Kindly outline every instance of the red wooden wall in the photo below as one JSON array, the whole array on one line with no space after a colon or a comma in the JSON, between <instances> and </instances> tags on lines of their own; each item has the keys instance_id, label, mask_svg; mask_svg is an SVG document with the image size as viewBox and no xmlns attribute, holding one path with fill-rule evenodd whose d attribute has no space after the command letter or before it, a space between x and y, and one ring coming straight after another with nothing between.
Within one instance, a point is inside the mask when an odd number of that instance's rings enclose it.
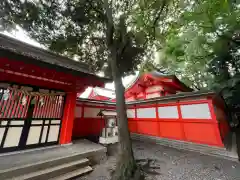
<instances>
[{"instance_id":1,"label":"red wooden wall","mask_svg":"<svg viewBox=\"0 0 240 180\"><path fill-rule=\"evenodd\" d=\"M145 135L153 136L170 139L185 141L214 146L222 147L224 146L223 142L224 136L228 133L229 129L225 119L221 115L221 121L217 120L217 107L214 111L214 106L212 98L203 97L195 99L180 99L172 101L161 101L148 104L134 104L128 107L127 111L129 128L130 132ZM77 106L73 132L73 136L77 137L89 135L99 135L104 124L102 117L97 117L96 114L101 109L111 109L115 108L106 104L101 106L94 104L79 103ZM224 131L224 133L220 133L220 131ZM84 115L85 112L88 115Z\"/></svg>"},{"instance_id":2,"label":"red wooden wall","mask_svg":"<svg viewBox=\"0 0 240 180\"><path fill-rule=\"evenodd\" d=\"M87 104L89 103L80 103L78 102L76 107L75 114L75 119L73 129L73 138L83 137L91 135L100 135L103 127L104 127L104 120L101 116L97 116L98 112L102 109L114 109L115 107L113 106L99 105L95 103Z\"/></svg>"},{"instance_id":3,"label":"red wooden wall","mask_svg":"<svg viewBox=\"0 0 240 180\"><path fill-rule=\"evenodd\" d=\"M144 106L136 106L132 109L136 112L134 117L129 118L129 126L130 132L147 135L170 139L185 141L216 146L222 147L224 146L221 138L219 128L219 124L216 118L211 99L204 100L199 100L182 102L178 102L146 105ZM202 106L203 105L209 108L209 116L201 117L196 116L188 117L182 115L183 109L180 107L194 106L196 107L196 111L200 111L198 105ZM161 117L160 113L158 112L158 108L173 108L173 106L176 110L176 117ZM144 108L151 109L155 112L155 117L150 117L150 118L138 116L138 110L141 109L146 109ZM193 115L198 112L192 111L192 112L188 114ZM183 112L186 113L186 111ZM201 114L198 115L201 116Z\"/></svg>"}]
</instances>

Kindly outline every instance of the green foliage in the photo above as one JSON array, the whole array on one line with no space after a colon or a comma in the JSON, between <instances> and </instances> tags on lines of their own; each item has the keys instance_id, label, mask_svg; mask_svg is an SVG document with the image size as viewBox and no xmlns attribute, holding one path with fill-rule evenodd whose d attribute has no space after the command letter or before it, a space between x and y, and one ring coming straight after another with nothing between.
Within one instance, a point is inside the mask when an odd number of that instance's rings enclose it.
<instances>
[{"instance_id":1,"label":"green foliage","mask_svg":"<svg viewBox=\"0 0 240 180\"><path fill-rule=\"evenodd\" d=\"M131 1L119 0L110 4L113 16L113 42L112 44L117 51L117 65L121 72L122 76L127 75L140 68L142 72L155 69L168 73L175 74L183 80L188 85L196 89L214 89L236 77L240 70L240 54L239 50L240 42L240 6L238 1L232 0L204 0L200 1L184 0L135 0ZM104 71L107 75L111 76L111 67L108 65L110 53L106 36L107 24L109 20L104 5L104 0L99 1L85 0L62 1L60 2L56 0L46 1L41 0L37 1L5 0L0 2L2 16L0 24L0 29L11 29L18 25L24 29L35 39L50 49L58 53L73 57L92 65L92 71ZM158 51L157 64L153 60L155 51Z\"/></svg>"},{"instance_id":2,"label":"green foliage","mask_svg":"<svg viewBox=\"0 0 240 180\"><path fill-rule=\"evenodd\" d=\"M218 84L218 85L231 79L235 74L239 73L239 49L240 37L239 33L240 29L240 13L239 2L235 1L215 0L192 1L182 0L171 2L167 11L167 17L162 18L161 26L159 23L155 33L144 25L144 29L155 41L154 43L158 50L158 57L159 65L167 71L175 74L181 78L185 83L196 89L212 89L214 85Z\"/></svg>"},{"instance_id":3,"label":"green foliage","mask_svg":"<svg viewBox=\"0 0 240 180\"><path fill-rule=\"evenodd\" d=\"M158 60L160 65L164 67L170 72L175 74L181 78L185 83L193 88L198 89L206 89L209 82L207 80L212 78L206 70L208 61L212 55L209 49L207 44L203 45L206 41L205 37L197 34L199 32L189 29L188 28L185 32L180 35L178 34L170 34L166 37L166 41L164 46L159 52Z\"/></svg>"},{"instance_id":4,"label":"green foliage","mask_svg":"<svg viewBox=\"0 0 240 180\"><path fill-rule=\"evenodd\" d=\"M114 174L113 179L118 180L130 179L136 168L131 145L130 134L128 128L127 117L124 96L124 89L122 83L122 76L128 75L136 70L144 55L144 50L145 43L141 36L141 32L135 28L135 22L132 21L135 8L139 6L139 0L134 0L130 1L126 0L119 0L115 1L105 0L61 0L38 0L34 1L26 0L2 0L0 3L1 11L0 28L5 30L13 29L17 25L28 32L31 37L47 47L49 49L57 53L69 56L73 58L77 58L90 65L93 71L104 71L106 76L107 74L113 78L115 84L116 98L116 108L118 116L119 133L121 148L119 164L117 170Z\"/></svg>"},{"instance_id":5,"label":"green foliage","mask_svg":"<svg viewBox=\"0 0 240 180\"><path fill-rule=\"evenodd\" d=\"M8 0L4 0L0 2L2 18L0 20L0 28L3 30L9 30L14 29L17 25L28 32L31 37L54 52L68 56L90 64L92 70L97 72L102 71L106 71L106 74L111 75L111 69L109 65L109 48L107 47L106 32L106 24L108 21L104 7L104 0L95 1L91 0L82 0L64 1L53 0L49 1L41 0L36 1ZM141 56L144 52L143 46L141 44L140 36L132 30L126 28L132 25L129 22L131 15L133 5L139 2L137 1L133 1L129 3L123 0L118 0L111 4L109 4L112 9L114 21L114 31L113 35L115 48L119 50L118 53L119 58L118 63L122 75L126 75L134 71L139 63L141 62ZM126 15L125 18L121 24L119 13Z\"/></svg>"},{"instance_id":6,"label":"green foliage","mask_svg":"<svg viewBox=\"0 0 240 180\"><path fill-rule=\"evenodd\" d=\"M142 38L144 38L146 43L149 43L150 46L153 46L156 42L158 45L158 42L154 40L159 40L164 39L164 35L169 31L170 31L173 25L169 20L169 19L173 19L177 17L179 13L176 8L179 4L179 2L178 1L168 0L140 0L139 6L134 7L134 15L131 20L134 22L135 26L134 28L141 33Z\"/></svg>"},{"instance_id":7,"label":"green foliage","mask_svg":"<svg viewBox=\"0 0 240 180\"><path fill-rule=\"evenodd\" d=\"M214 0L204 0L202 1L195 1L195 3L190 2L182 11L181 15L177 22L173 22L176 28L170 30L161 42L162 46L159 51L159 63L169 71L177 75L187 84L196 89L210 89L214 90L222 95L226 101L230 112L234 112L239 105L240 99L239 100L240 86L239 76L240 68L240 4L236 1Z\"/></svg>"}]
</instances>

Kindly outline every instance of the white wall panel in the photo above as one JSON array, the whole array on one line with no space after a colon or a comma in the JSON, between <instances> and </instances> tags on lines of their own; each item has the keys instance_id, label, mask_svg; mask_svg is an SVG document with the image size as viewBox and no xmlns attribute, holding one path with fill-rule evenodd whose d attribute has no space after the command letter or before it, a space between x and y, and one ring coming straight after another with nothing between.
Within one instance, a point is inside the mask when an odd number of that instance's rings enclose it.
<instances>
[{"instance_id":1,"label":"white wall panel","mask_svg":"<svg viewBox=\"0 0 240 180\"><path fill-rule=\"evenodd\" d=\"M165 107L158 107L158 113L160 118L175 118L177 119L179 117L178 114L177 106L167 106Z\"/></svg>"},{"instance_id":2,"label":"white wall panel","mask_svg":"<svg viewBox=\"0 0 240 180\"><path fill-rule=\"evenodd\" d=\"M76 106L75 111L75 118L81 118L82 116L82 107Z\"/></svg>"},{"instance_id":3,"label":"white wall panel","mask_svg":"<svg viewBox=\"0 0 240 180\"><path fill-rule=\"evenodd\" d=\"M148 99L159 97L160 97L160 94L158 93L150 93L152 94L147 94L146 97Z\"/></svg>"},{"instance_id":4,"label":"white wall panel","mask_svg":"<svg viewBox=\"0 0 240 180\"><path fill-rule=\"evenodd\" d=\"M59 120L53 120L52 119L51 124L60 124L61 121Z\"/></svg>"},{"instance_id":5,"label":"white wall panel","mask_svg":"<svg viewBox=\"0 0 240 180\"><path fill-rule=\"evenodd\" d=\"M146 89L146 91L147 93L152 92L161 91L163 89L162 86L153 86Z\"/></svg>"},{"instance_id":6,"label":"white wall panel","mask_svg":"<svg viewBox=\"0 0 240 180\"><path fill-rule=\"evenodd\" d=\"M43 121L41 120L37 120L39 121L32 121L31 124L43 124Z\"/></svg>"},{"instance_id":7,"label":"white wall panel","mask_svg":"<svg viewBox=\"0 0 240 180\"><path fill-rule=\"evenodd\" d=\"M46 142L53 142L58 140L59 128L61 127L58 125L54 125L50 126L50 128L48 137L48 141Z\"/></svg>"},{"instance_id":8,"label":"white wall panel","mask_svg":"<svg viewBox=\"0 0 240 180\"><path fill-rule=\"evenodd\" d=\"M1 125L7 125L8 121L1 121Z\"/></svg>"},{"instance_id":9,"label":"white wall panel","mask_svg":"<svg viewBox=\"0 0 240 180\"><path fill-rule=\"evenodd\" d=\"M208 104L206 103L202 104L198 104L188 105L181 105L180 108L181 106L182 117L188 119L210 119L211 117L211 115Z\"/></svg>"},{"instance_id":10,"label":"white wall panel","mask_svg":"<svg viewBox=\"0 0 240 180\"><path fill-rule=\"evenodd\" d=\"M138 109L137 110L137 117L140 118L156 118L156 109L154 108L140 108Z\"/></svg>"},{"instance_id":11,"label":"white wall panel","mask_svg":"<svg viewBox=\"0 0 240 180\"><path fill-rule=\"evenodd\" d=\"M12 121L11 120L10 125L23 125L24 123L24 121L22 120L20 121Z\"/></svg>"},{"instance_id":12,"label":"white wall panel","mask_svg":"<svg viewBox=\"0 0 240 180\"><path fill-rule=\"evenodd\" d=\"M89 118L93 117L91 118L101 117L96 115L100 112L100 109L98 108L91 108L88 107L84 108L84 117Z\"/></svg>"},{"instance_id":13,"label":"white wall panel","mask_svg":"<svg viewBox=\"0 0 240 180\"><path fill-rule=\"evenodd\" d=\"M127 112L127 117L130 118L135 118L135 109L128 109Z\"/></svg>"},{"instance_id":14,"label":"white wall panel","mask_svg":"<svg viewBox=\"0 0 240 180\"><path fill-rule=\"evenodd\" d=\"M27 140L27 145L33 144L37 144L39 141L41 130L41 126L32 126L30 129Z\"/></svg>"},{"instance_id":15,"label":"white wall panel","mask_svg":"<svg viewBox=\"0 0 240 180\"><path fill-rule=\"evenodd\" d=\"M48 127L49 126L44 126L43 132L42 136L41 143L44 143L46 140L47 133Z\"/></svg>"},{"instance_id":16,"label":"white wall panel","mask_svg":"<svg viewBox=\"0 0 240 180\"><path fill-rule=\"evenodd\" d=\"M22 127L9 127L5 141L3 147L13 147L18 146L20 138L22 131Z\"/></svg>"},{"instance_id":17,"label":"white wall panel","mask_svg":"<svg viewBox=\"0 0 240 180\"><path fill-rule=\"evenodd\" d=\"M5 130L5 128L0 128L0 145L2 141L2 140Z\"/></svg>"}]
</instances>

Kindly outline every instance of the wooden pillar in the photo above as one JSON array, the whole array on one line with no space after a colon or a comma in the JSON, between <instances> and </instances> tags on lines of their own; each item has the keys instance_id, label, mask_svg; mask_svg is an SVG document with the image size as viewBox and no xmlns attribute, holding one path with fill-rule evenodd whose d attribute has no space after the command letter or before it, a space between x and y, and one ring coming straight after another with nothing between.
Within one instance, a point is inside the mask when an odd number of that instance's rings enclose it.
<instances>
[{"instance_id":1,"label":"wooden pillar","mask_svg":"<svg viewBox=\"0 0 240 180\"><path fill-rule=\"evenodd\" d=\"M180 125L182 132L182 140L187 141L186 135L185 132L184 123L181 110L180 103L181 102L177 101L177 105L178 117L179 115L178 119L180 123Z\"/></svg>"},{"instance_id":2,"label":"wooden pillar","mask_svg":"<svg viewBox=\"0 0 240 180\"><path fill-rule=\"evenodd\" d=\"M158 128L158 137L161 137L161 132L160 125L161 127L160 122L160 121L158 109L158 104L157 102L155 106L156 116Z\"/></svg>"},{"instance_id":3,"label":"wooden pillar","mask_svg":"<svg viewBox=\"0 0 240 180\"><path fill-rule=\"evenodd\" d=\"M215 138L219 147L224 147L224 144L221 137L220 128L219 130L220 125L217 119L214 108L213 100L211 99L209 99L208 102L209 109L211 116L212 121L216 123L213 123L213 128L215 132L215 136L216 136Z\"/></svg>"},{"instance_id":4,"label":"wooden pillar","mask_svg":"<svg viewBox=\"0 0 240 180\"><path fill-rule=\"evenodd\" d=\"M60 144L66 144L71 143L72 139L72 135L73 125L75 117L76 100L77 94L76 92L69 92L71 93L67 93L65 103L64 112L62 122L60 138Z\"/></svg>"},{"instance_id":5,"label":"wooden pillar","mask_svg":"<svg viewBox=\"0 0 240 180\"><path fill-rule=\"evenodd\" d=\"M134 111L135 115L134 113L135 117L133 122L135 123L135 130L137 130L133 133L139 133L138 130L138 126L137 113L137 105L134 105Z\"/></svg>"}]
</instances>

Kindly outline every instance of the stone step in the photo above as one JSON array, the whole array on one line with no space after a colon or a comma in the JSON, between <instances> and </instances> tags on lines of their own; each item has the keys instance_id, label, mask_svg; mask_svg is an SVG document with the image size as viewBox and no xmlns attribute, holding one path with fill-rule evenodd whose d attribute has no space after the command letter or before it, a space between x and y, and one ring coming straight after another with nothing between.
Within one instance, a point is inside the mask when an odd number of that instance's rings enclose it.
<instances>
[{"instance_id":1,"label":"stone step","mask_svg":"<svg viewBox=\"0 0 240 180\"><path fill-rule=\"evenodd\" d=\"M8 179L9 180L45 180L49 179L66 174L85 167L89 165L89 160L85 158L83 159L74 161L60 165L51 167L52 168L47 168L43 170L40 170L26 174L20 176L16 176L12 178Z\"/></svg>"},{"instance_id":2,"label":"stone step","mask_svg":"<svg viewBox=\"0 0 240 180\"><path fill-rule=\"evenodd\" d=\"M0 180L5 179L10 179L14 177L17 177L22 175L27 174L38 171L43 170L54 167L74 161L84 158L85 155L81 153L75 153L77 154L73 154L66 156L46 160L28 164L15 167L0 171Z\"/></svg>"},{"instance_id":3,"label":"stone step","mask_svg":"<svg viewBox=\"0 0 240 180\"><path fill-rule=\"evenodd\" d=\"M88 166L85 167L65 174L64 175L49 179L50 180L66 180L77 177L84 175L91 172L92 171L93 171L92 167Z\"/></svg>"}]
</instances>

